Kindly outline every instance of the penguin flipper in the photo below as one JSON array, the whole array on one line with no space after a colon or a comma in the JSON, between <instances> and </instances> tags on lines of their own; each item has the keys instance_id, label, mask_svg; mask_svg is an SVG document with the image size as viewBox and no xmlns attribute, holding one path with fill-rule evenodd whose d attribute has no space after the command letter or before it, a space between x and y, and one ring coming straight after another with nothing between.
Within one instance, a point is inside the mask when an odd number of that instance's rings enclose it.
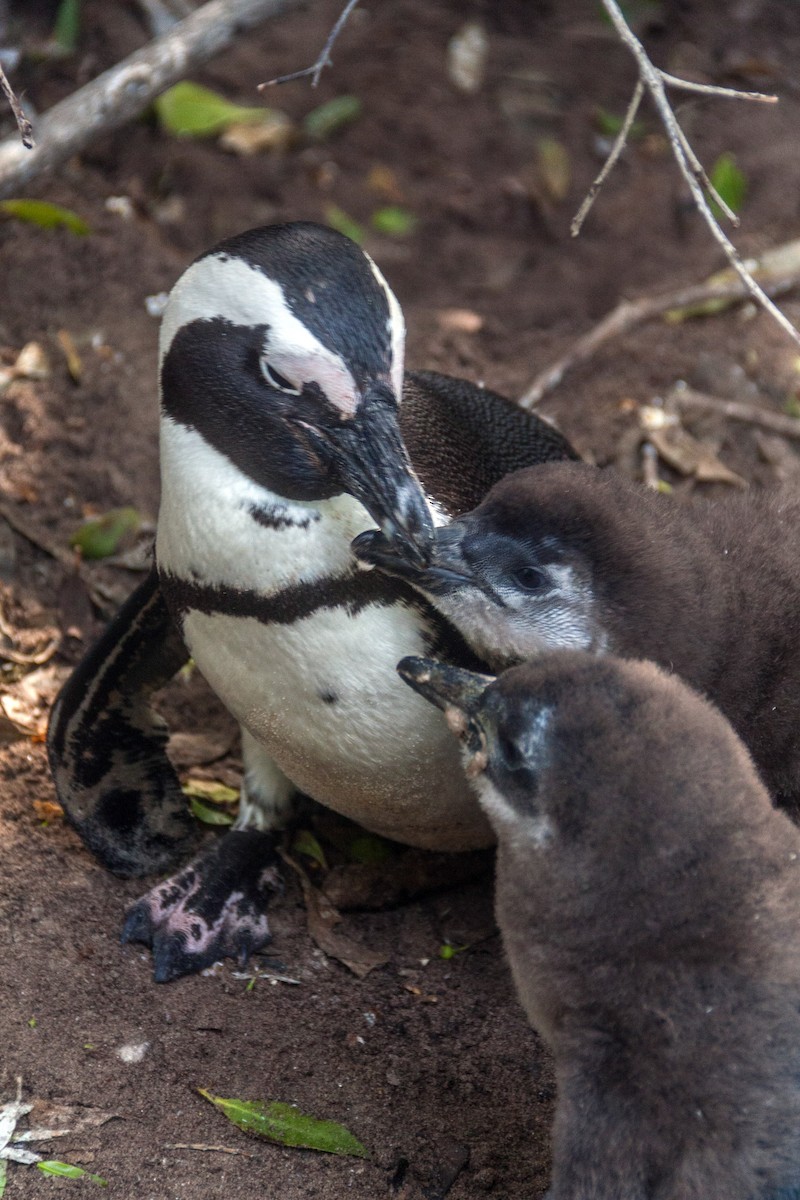
<instances>
[{"instance_id":1,"label":"penguin flipper","mask_svg":"<svg viewBox=\"0 0 800 1200\"><path fill-rule=\"evenodd\" d=\"M509 473L547 461L581 458L566 438L554 427L535 414L524 410L504 396L461 379L432 372L408 372L404 381L403 401L400 408L400 426L413 466L428 495L443 505L451 516L460 516L477 506L494 484Z\"/></svg>"},{"instance_id":2,"label":"penguin flipper","mask_svg":"<svg viewBox=\"0 0 800 1200\"><path fill-rule=\"evenodd\" d=\"M189 657L161 594L155 567L110 622L104 633L85 655L59 693L51 714L47 737L48 757L58 797L71 824L101 863L119 876L138 876L167 869L191 850L200 834L165 751L168 734L163 720L149 707L150 695L169 681Z\"/></svg>"},{"instance_id":3,"label":"penguin flipper","mask_svg":"<svg viewBox=\"0 0 800 1200\"><path fill-rule=\"evenodd\" d=\"M168 982L183 975L197 972L225 957L237 958L241 966L271 939L265 910L273 893L283 889L274 834L253 829L233 830L213 842L212 847L183 869L148 892L128 910L121 937L122 942L140 942L152 948L155 982Z\"/></svg>"}]
</instances>

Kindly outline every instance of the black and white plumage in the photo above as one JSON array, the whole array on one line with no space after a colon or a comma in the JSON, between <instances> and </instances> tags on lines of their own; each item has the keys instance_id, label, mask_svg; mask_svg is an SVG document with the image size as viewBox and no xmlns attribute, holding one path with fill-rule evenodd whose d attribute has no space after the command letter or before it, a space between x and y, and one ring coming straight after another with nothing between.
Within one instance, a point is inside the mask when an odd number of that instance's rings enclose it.
<instances>
[{"instance_id":1,"label":"black and white plumage","mask_svg":"<svg viewBox=\"0 0 800 1200\"><path fill-rule=\"evenodd\" d=\"M615 473L575 463L551 463L536 471L521 471L500 481L477 509L438 531L431 565L410 564L376 532L358 539L357 554L417 587L462 634L477 654L496 670L553 649L572 648L652 660L680 676L715 702L746 743L772 794L787 804L800 805L800 641L796 635L800 588L800 496L787 489L689 505L653 493Z\"/></svg>"},{"instance_id":2,"label":"black and white plumage","mask_svg":"<svg viewBox=\"0 0 800 1200\"><path fill-rule=\"evenodd\" d=\"M496 681L425 659L405 659L398 669L411 686L443 710L462 742L464 762L498 837L496 911L517 990L529 1018L554 1053L557 1085L551 1200L798 1200L800 1185L800 830L774 808L743 745L717 708L652 663L559 650L507 671Z\"/></svg>"},{"instance_id":3,"label":"black and white plumage","mask_svg":"<svg viewBox=\"0 0 800 1200\"><path fill-rule=\"evenodd\" d=\"M266 924L253 905L274 887L271 830L284 821L297 788L383 835L418 846L457 850L489 844L492 834L457 769L457 756L442 722L396 678L395 662L406 653L437 653L465 663L475 660L458 634L406 585L358 568L350 549L351 539L375 523L420 564L429 556L434 524L474 506L502 475L522 465L575 454L558 432L491 392L441 375L403 373L404 324L399 305L372 261L346 237L311 224L293 224L249 231L220 245L191 265L174 287L163 320L161 340L161 500L156 547L157 569L79 667L57 702L49 732L50 759L62 804L90 847L114 870L137 875L169 866L191 836L182 799L147 703L150 690L164 682L163 645L175 646L169 616L208 682L242 724L245 782L238 834L249 847L245 898L230 906L231 857L224 843L142 900L129 916L125 935L153 943L158 979L198 968L227 952L244 954L266 939ZM180 662L171 651L168 675Z\"/></svg>"}]
</instances>

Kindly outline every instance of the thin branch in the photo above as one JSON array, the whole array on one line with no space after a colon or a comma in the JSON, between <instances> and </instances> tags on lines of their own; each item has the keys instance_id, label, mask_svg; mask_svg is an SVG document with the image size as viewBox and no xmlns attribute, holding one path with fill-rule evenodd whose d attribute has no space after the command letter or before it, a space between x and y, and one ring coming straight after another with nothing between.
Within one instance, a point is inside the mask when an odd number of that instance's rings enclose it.
<instances>
[{"instance_id":1,"label":"thin branch","mask_svg":"<svg viewBox=\"0 0 800 1200\"><path fill-rule=\"evenodd\" d=\"M663 398L666 405L674 405L680 408L713 413L732 419L756 425L787 437L800 440L800 419L762 409L752 405L720 398L693 389L684 384L678 384Z\"/></svg>"},{"instance_id":2,"label":"thin branch","mask_svg":"<svg viewBox=\"0 0 800 1200\"><path fill-rule=\"evenodd\" d=\"M580 233L583 223L607 177L615 165L625 145L644 94L644 86L640 78L637 82L620 130L602 169L592 184L570 227L571 236L576 237Z\"/></svg>"},{"instance_id":3,"label":"thin branch","mask_svg":"<svg viewBox=\"0 0 800 1200\"><path fill-rule=\"evenodd\" d=\"M38 144L32 152L25 152L15 138L0 143L0 197L12 195L42 172L54 169L101 134L116 130L137 117L157 95L230 45L240 33L289 10L301 7L303 0L209 0L201 8L179 23L168 33L133 54L46 112L37 125Z\"/></svg>"},{"instance_id":4,"label":"thin branch","mask_svg":"<svg viewBox=\"0 0 800 1200\"><path fill-rule=\"evenodd\" d=\"M258 91L262 91L268 88L312 75L311 87L317 87L323 70L327 67L333 65L330 54L334 44L359 0L347 0L346 4L334 26L317 60L309 67L273 79L258 85Z\"/></svg>"},{"instance_id":5,"label":"thin branch","mask_svg":"<svg viewBox=\"0 0 800 1200\"><path fill-rule=\"evenodd\" d=\"M0 89L4 94L11 108L16 121L23 146L29 150L34 148L33 130L31 123L25 115L20 103L7 78L0 63Z\"/></svg>"},{"instance_id":6,"label":"thin branch","mask_svg":"<svg viewBox=\"0 0 800 1200\"><path fill-rule=\"evenodd\" d=\"M778 95L756 92L744 91L716 85L704 84L679 78L659 69L658 73L661 79L667 86L692 93L759 102L769 104L778 103Z\"/></svg>"},{"instance_id":7,"label":"thin branch","mask_svg":"<svg viewBox=\"0 0 800 1200\"><path fill-rule=\"evenodd\" d=\"M676 124L677 133L688 163L698 182L713 199L727 218L736 228L741 224L738 216L730 207L714 186L693 149L685 133L680 125Z\"/></svg>"},{"instance_id":8,"label":"thin branch","mask_svg":"<svg viewBox=\"0 0 800 1200\"><path fill-rule=\"evenodd\" d=\"M622 42L635 57L639 72L639 82L643 83L652 98L667 134L680 170L691 192L696 205L715 240L755 301L769 312L791 338L800 346L800 333L769 298L748 271L736 248L718 224L708 203L704 190L706 176L688 143L676 119L665 92L665 82L672 86L684 86L684 90L696 91L705 85L687 85L671 76L666 76L652 64L642 44L629 27L616 0L601 0ZM749 93L739 93L736 98L751 98ZM761 98L769 103L774 102L774 97Z\"/></svg>"},{"instance_id":9,"label":"thin branch","mask_svg":"<svg viewBox=\"0 0 800 1200\"><path fill-rule=\"evenodd\" d=\"M734 303L747 297L750 293L744 282L727 270L722 277L718 275L707 281L658 296L622 301L596 325L574 343L569 350L537 375L518 402L523 408L530 409L558 385L569 370L592 357L608 341L626 334L641 324L675 310L692 310L718 302ZM764 290L771 295L784 294L800 284L800 240L766 251L762 257L749 265L758 277Z\"/></svg>"}]
</instances>

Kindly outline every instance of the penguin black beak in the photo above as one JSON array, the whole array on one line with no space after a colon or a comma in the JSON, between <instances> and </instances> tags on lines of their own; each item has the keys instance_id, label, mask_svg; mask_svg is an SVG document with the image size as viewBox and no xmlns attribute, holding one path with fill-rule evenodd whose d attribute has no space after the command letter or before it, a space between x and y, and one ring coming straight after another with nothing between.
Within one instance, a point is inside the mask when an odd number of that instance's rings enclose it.
<instances>
[{"instance_id":1,"label":"penguin black beak","mask_svg":"<svg viewBox=\"0 0 800 1200\"><path fill-rule=\"evenodd\" d=\"M388 543L397 545L405 559L419 568L425 567L432 557L434 530L431 514L420 485L411 465L400 431L397 406L391 391L384 383L369 384L355 415L332 429L316 431L344 489L362 503L379 526Z\"/></svg>"},{"instance_id":2,"label":"penguin black beak","mask_svg":"<svg viewBox=\"0 0 800 1200\"><path fill-rule=\"evenodd\" d=\"M461 738L472 753L476 753L485 747L485 738L478 713L485 690L494 681L494 677L475 673L430 659L418 657L405 657L398 663L397 670L403 680L427 700L443 711L451 731Z\"/></svg>"}]
</instances>

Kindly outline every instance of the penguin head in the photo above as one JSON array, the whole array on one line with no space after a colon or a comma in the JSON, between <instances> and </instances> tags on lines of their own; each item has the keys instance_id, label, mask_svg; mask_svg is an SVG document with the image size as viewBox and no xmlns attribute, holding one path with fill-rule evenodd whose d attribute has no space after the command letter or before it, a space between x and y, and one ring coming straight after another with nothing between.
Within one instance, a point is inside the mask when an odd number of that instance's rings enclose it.
<instances>
[{"instance_id":1,"label":"penguin head","mask_svg":"<svg viewBox=\"0 0 800 1200\"><path fill-rule=\"evenodd\" d=\"M427 565L412 563L379 533L371 530L355 539L352 547L357 558L413 585L458 628L471 647L496 670L549 650L570 648L601 652L607 648L601 589L598 583L598 521L591 494L584 497L585 486L598 472L578 463L552 463L513 473L496 485L477 509L436 530L433 556Z\"/></svg>"},{"instance_id":2,"label":"penguin head","mask_svg":"<svg viewBox=\"0 0 800 1200\"><path fill-rule=\"evenodd\" d=\"M357 245L337 232L308 222L257 228L227 240L194 262L173 287L162 321L160 347L162 426L176 423L192 429L253 482L288 500L320 501L347 492L362 503L390 541L399 541L411 562L427 562L433 535L430 513L401 438L398 420L403 381L404 323L399 304L374 263Z\"/></svg>"},{"instance_id":3,"label":"penguin head","mask_svg":"<svg viewBox=\"0 0 800 1200\"><path fill-rule=\"evenodd\" d=\"M687 830L697 825L697 812L709 810L709 797L725 798L705 819L705 835L713 841L715 821L738 828L743 821L758 820L771 806L745 749L719 711L685 684L650 662L596 656L579 651L559 651L510 669L494 679L424 658L404 658L397 667L402 679L444 712L450 729L461 739L465 769L502 844L543 851L558 844L570 850L566 871L583 859L602 871L601 859L622 864L628 873L650 856L662 859L667 870L695 852Z\"/></svg>"}]
</instances>

